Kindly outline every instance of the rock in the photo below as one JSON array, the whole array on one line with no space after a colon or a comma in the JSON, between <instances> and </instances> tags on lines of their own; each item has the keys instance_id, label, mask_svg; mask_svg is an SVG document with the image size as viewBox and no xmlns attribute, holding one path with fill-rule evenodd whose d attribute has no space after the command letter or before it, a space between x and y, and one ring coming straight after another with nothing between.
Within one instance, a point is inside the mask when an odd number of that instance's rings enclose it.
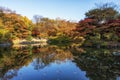
<instances>
[{"instance_id":1,"label":"rock","mask_svg":"<svg viewBox=\"0 0 120 80\"><path fill-rule=\"evenodd\" d=\"M120 56L120 52L113 52L113 55L116 56Z\"/></svg>"}]
</instances>

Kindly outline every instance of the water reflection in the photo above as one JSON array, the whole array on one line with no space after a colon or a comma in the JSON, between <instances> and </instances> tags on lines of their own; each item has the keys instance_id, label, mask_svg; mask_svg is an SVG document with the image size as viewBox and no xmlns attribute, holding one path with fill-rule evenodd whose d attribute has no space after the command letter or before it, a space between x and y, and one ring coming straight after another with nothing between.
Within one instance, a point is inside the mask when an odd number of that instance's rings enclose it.
<instances>
[{"instance_id":1,"label":"water reflection","mask_svg":"<svg viewBox=\"0 0 120 80\"><path fill-rule=\"evenodd\" d=\"M86 74L90 79L95 80L119 80L118 76L119 78L120 76L120 56L117 56L113 55L113 52L116 51L115 49L111 50L113 49L108 50L110 49L95 49L87 48L83 50L87 51L79 55L78 54L80 53L74 52L73 51L74 56L77 56L74 61L75 61L80 68L80 69L85 70L87 74Z\"/></svg>"},{"instance_id":2,"label":"water reflection","mask_svg":"<svg viewBox=\"0 0 120 80\"><path fill-rule=\"evenodd\" d=\"M119 80L120 74L120 56L118 55L113 55L114 52L119 51L118 49L108 50L110 49L100 49L84 48L86 49L81 48L64 46L64 48L55 46L15 46L13 47L8 47L0 48L0 80Z\"/></svg>"}]
</instances>

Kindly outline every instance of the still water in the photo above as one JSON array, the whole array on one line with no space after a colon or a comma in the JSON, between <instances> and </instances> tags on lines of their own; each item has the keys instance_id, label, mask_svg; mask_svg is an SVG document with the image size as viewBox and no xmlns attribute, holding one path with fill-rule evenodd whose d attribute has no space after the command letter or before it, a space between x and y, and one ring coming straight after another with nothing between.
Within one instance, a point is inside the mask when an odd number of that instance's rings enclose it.
<instances>
[{"instance_id":1,"label":"still water","mask_svg":"<svg viewBox=\"0 0 120 80\"><path fill-rule=\"evenodd\" d=\"M118 49L101 49L83 48L79 48L66 46L62 47L52 46L16 46L12 47L0 47L0 80L120 80L120 55L118 54L120 50Z\"/></svg>"}]
</instances>

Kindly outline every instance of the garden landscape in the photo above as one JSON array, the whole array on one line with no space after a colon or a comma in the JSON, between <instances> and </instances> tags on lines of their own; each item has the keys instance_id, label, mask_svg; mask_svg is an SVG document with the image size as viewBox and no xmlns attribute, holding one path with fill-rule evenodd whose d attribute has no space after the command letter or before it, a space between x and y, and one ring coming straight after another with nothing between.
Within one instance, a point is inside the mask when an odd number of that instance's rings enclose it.
<instances>
[{"instance_id":1,"label":"garden landscape","mask_svg":"<svg viewBox=\"0 0 120 80\"><path fill-rule=\"evenodd\" d=\"M113 2L108 2L104 3L100 3L94 4L96 6L93 8L91 8L84 13L84 18L77 21L72 20L64 19L58 16L59 17L54 18L44 17L40 15L36 14L34 10L33 9L34 14L31 20L27 15L23 15L19 13L8 7L2 6L0 8L0 80L120 80L120 14L119 5ZM49 9L47 12L49 13ZM80 15L82 14L78 14L78 16ZM57 1L54 2L58 3ZM77 1L79 0L74 0ZM1 0L0 3L2 2ZM57 10L56 13L57 15Z\"/></svg>"}]
</instances>

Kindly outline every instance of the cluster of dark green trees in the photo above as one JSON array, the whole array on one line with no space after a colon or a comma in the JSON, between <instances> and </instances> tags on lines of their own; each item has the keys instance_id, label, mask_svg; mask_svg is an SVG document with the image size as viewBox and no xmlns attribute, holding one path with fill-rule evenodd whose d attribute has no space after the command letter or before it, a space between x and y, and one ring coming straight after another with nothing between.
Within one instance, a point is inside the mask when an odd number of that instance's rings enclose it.
<instances>
[{"instance_id":1,"label":"cluster of dark green trees","mask_svg":"<svg viewBox=\"0 0 120 80\"><path fill-rule=\"evenodd\" d=\"M102 44L98 46L104 46L110 44L114 45L113 46L119 43L120 39L120 14L116 7L116 5L112 3L104 3L106 4L98 5L97 6L97 7L93 9L92 9L85 13L86 17L84 20L80 20L78 23L70 21L67 21L59 18L55 19L51 19L39 16L40 15L35 15L33 21L29 20L27 17L23 16L20 15L9 9L8 9L1 7L0 10L0 43L7 42L11 42L16 39L25 39L30 40L33 38L46 38L50 40L47 42L54 43L58 43L62 44L69 42L74 42L77 44L81 44L84 40L84 45L90 46L95 45ZM33 22L34 20L34 24Z\"/></svg>"}]
</instances>

